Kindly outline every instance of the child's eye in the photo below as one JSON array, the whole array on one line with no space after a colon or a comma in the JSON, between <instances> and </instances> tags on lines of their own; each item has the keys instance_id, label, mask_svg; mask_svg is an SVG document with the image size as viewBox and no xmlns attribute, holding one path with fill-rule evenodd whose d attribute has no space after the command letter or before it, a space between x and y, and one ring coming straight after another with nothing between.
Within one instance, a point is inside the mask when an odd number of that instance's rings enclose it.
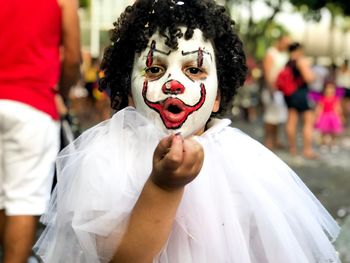
<instances>
[{"instance_id":1,"label":"child's eye","mask_svg":"<svg viewBox=\"0 0 350 263\"><path fill-rule=\"evenodd\" d=\"M185 74L192 79L194 79L194 80L206 78L207 74L206 73L203 69L196 67L187 67L185 70Z\"/></svg>"},{"instance_id":2,"label":"child's eye","mask_svg":"<svg viewBox=\"0 0 350 263\"><path fill-rule=\"evenodd\" d=\"M153 66L146 68L145 73L147 74L145 74L148 79L153 80L154 80L162 76L165 71L163 67L157 66Z\"/></svg>"},{"instance_id":3,"label":"child's eye","mask_svg":"<svg viewBox=\"0 0 350 263\"><path fill-rule=\"evenodd\" d=\"M192 68L188 68L188 72L191 74L197 74L201 72L202 71L198 68L190 67Z\"/></svg>"},{"instance_id":4,"label":"child's eye","mask_svg":"<svg viewBox=\"0 0 350 263\"><path fill-rule=\"evenodd\" d=\"M157 67L152 67L148 69L149 72L153 74L156 74L161 72L161 68Z\"/></svg>"}]
</instances>

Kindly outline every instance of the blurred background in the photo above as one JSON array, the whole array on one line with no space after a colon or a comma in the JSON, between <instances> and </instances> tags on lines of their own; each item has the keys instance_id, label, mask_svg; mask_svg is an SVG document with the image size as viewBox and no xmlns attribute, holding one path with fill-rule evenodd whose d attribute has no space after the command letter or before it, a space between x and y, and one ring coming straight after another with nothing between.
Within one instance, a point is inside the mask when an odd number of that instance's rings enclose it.
<instances>
[{"instance_id":1,"label":"blurred background","mask_svg":"<svg viewBox=\"0 0 350 263\"><path fill-rule=\"evenodd\" d=\"M262 62L267 50L281 35L288 33L294 41L300 42L304 47L305 54L316 74L317 68L322 68L326 70L328 75L333 75L336 79L343 66L350 82L350 72L348 68L348 60L350 56L350 2L346 0L244 0L216 0L220 4L225 6L235 21L237 30L244 43L248 59L249 75L245 85L241 89L226 115L233 121L232 126L237 127L263 143L264 132L262 115L263 107L260 97L264 84ZM75 120L76 134L110 117L111 113L108 95L99 91L97 78L99 64L102 57L104 48L109 44L109 31L120 14L133 0L80 0L80 7L79 11L81 32L83 60L81 81L71 90L71 113ZM350 128L349 121L344 121L344 131L337 137L337 145L329 150L322 149L321 134L316 129L313 134L313 144L315 151L319 154L319 158L311 160L306 159L299 155L292 155L285 149L278 149L273 151L292 167L337 220L342 227L342 231L336 245L343 262L350 263ZM344 114L345 120L350 111L349 103L345 103ZM301 131L297 131L297 143L300 148L302 144ZM282 128L280 129L282 142L288 142Z\"/></svg>"}]
</instances>

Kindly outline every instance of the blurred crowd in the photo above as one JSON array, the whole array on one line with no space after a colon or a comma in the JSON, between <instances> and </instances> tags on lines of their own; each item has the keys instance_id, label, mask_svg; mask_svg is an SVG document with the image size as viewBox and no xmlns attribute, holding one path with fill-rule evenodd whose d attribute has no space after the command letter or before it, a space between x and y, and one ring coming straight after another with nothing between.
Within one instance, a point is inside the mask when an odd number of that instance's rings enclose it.
<instances>
[{"instance_id":1,"label":"blurred crowd","mask_svg":"<svg viewBox=\"0 0 350 263\"><path fill-rule=\"evenodd\" d=\"M286 149L292 155L299 154L299 150L307 159L317 159L322 152L336 152L340 149L339 138L343 137L349 125L350 99L350 73L349 62L346 58L338 65L334 63L323 64L317 59L308 58L304 54L303 46L299 43L293 42L290 36L282 35L266 52L263 61L258 61L251 57L247 57L248 74L245 84L239 91L233 102L232 109L228 114L235 118L239 118L255 125L264 124L264 145L272 150ZM278 79L284 83L291 85L286 85L285 89L291 88L295 85L296 89L290 92L278 86ZM282 79L285 69L290 67L293 80L288 80L286 76ZM299 131L303 138L302 149L298 149L296 142Z\"/></svg>"},{"instance_id":2,"label":"blurred crowd","mask_svg":"<svg viewBox=\"0 0 350 263\"><path fill-rule=\"evenodd\" d=\"M81 67L81 76L77 84L71 88L69 104L70 109L69 113L72 120L73 129L82 131L110 117L112 113L109 96L106 91L101 91L99 88L99 75L100 59L97 57L92 57L89 52L82 52L83 61Z\"/></svg>"}]
</instances>

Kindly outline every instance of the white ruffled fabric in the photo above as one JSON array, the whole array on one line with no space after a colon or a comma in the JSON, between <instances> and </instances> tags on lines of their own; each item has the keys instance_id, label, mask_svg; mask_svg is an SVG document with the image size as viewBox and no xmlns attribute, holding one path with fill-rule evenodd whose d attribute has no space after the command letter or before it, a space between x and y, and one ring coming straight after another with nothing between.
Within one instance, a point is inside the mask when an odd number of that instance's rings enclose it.
<instances>
[{"instance_id":1,"label":"white ruffled fabric","mask_svg":"<svg viewBox=\"0 0 350 263\"><path fill-rule=\"evenodd\" d=\"M195 138L203 145L205 153L203 168L197 178L186 187L183 199L178 209L173 229L167 243L154 262L169 263L322 263L340 262L331 243L337 237L339 230L338 225L292 170L276 156L259 143L237 129L229 127L231 121L212 119L205 134ZM107 262L111 259L126 226L131 211L151 171L153 152L160 139L165 136L132 108L129 107L117 113L110 119L88 130L73 143L63 150L58 157L58 185L54 193L49 211L41 219L47 226L34 249L44 262L54 263Z\"/></svg>"}]
</instances>

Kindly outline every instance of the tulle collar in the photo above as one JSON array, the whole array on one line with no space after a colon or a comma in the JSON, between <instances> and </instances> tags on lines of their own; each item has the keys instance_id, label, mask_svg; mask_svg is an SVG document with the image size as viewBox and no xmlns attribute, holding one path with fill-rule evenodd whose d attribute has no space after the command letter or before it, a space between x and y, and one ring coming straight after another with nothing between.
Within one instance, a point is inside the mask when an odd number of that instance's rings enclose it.
<instances>
[{"instance_id":1,"label":"tulle collar","mask_svg":"<svg viewBox=\"0 0 350 263\"><path fill-rule=\"evenodd\" d=\"M218 133L231 124L231 120L227 119L228 118L223 119L215 118L211 118L208 122L206 126L206 130L205 131L201 136L216 134Z\"/></svg>"}]
</instances>

